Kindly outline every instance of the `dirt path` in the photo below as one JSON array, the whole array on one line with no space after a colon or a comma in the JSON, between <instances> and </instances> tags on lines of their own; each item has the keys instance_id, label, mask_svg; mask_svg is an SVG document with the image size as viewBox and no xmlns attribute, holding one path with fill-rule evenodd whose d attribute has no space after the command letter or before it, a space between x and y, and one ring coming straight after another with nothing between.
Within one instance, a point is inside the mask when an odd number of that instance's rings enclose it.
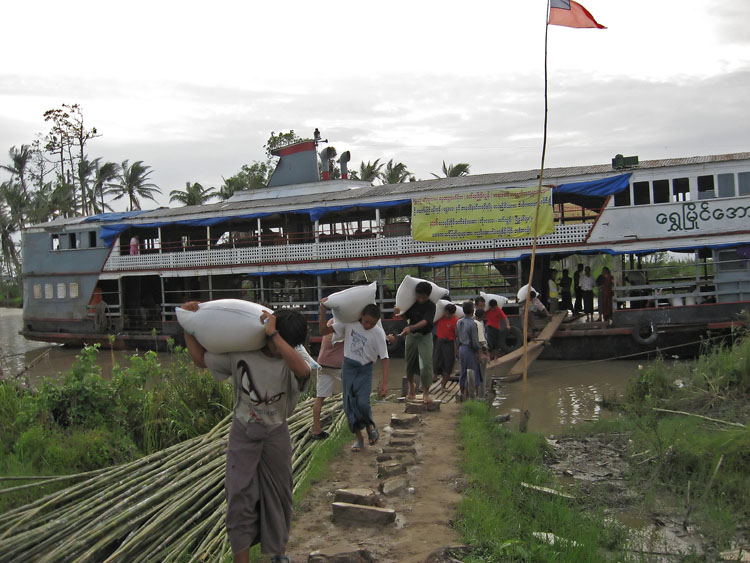
<instances>
[{"instance_id":1,"label":"dirt path","mask_svg":"<svg viewBox=\"0 0 750 563\"><path fill-rule=\"evenodd\" d=\"M458 404L442 404L440 411L419 414L420 423L402 430L415 432L416 464L409 467L407 473L410 488L385 498L385 508L393 508L397 514L396 523L381 525L348 523L342 524L333 522L331 505L336 489L369 487L377 492L380 480L377 475L377 456L388 443L390 435L382 430L390 424L391 415L404 416L404 404L392 402L378 402L373 407L374 418L381 431L380 443L373 447L366 447L356 454L347 447L331 465L329 479L316 484L301 504L296 507L288 551L293 561L306 561L309 554L317 550L332 554L356 551L360 549L367 549L377 562L422 563L428 555L439 548L459 544L459 537L450 525L460 498L461 472L458 467L459 456L457 428Z\"/></svg>"}]
</instances>

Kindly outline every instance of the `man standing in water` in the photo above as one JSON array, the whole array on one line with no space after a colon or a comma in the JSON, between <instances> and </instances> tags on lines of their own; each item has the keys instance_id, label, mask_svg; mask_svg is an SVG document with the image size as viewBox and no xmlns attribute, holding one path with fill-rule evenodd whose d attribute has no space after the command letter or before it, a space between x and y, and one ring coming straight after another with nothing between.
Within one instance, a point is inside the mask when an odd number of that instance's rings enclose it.
<instances>
[{"instance_id":1,"label":"man standing in water","mask_svg":"<svg viewBox=\"0 0 750 563\"><path fill-rule=\"evenodd\" d=\"M433 366L432 362L433 348L432 328L437 306L429 298L432 291L432 285L425 281L421 281L415 286L416 302L402 316L409 322L400 335L405 340L405 349L406 371L409 387L407 399L416 399L416 388L415 377L420 375L423 391L423 402L427 404L432 402L429 393L430 385L432 384ZM400 310L394 307L394 314L400 314Z\"/></svg>"}]
</instances>

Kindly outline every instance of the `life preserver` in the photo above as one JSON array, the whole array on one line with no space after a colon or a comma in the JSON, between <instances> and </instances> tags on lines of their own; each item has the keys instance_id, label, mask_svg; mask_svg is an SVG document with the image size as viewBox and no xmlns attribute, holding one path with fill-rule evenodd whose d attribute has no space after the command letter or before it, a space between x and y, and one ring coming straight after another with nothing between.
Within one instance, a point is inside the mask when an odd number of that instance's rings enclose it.
<instances>
[{"instance_id":1,"label":"life preserver","mask_svg":"<svg viewBox=\"0 0 750 563\"><path fill-rule=\"evenodd\" d=\"M523 344L523 335L521 330L514 326L511 326L510 329L505 330L502 334L499 345L502 352L505 354L517 349Z\"/></svg>"},{"instance_id":2,"label":"life preserver","mask_svg":"<svg viewBox=\"0 0 750 563\"><path fill-rule=\"evenodd\" d=\"M643 345L652 345L657 341L659 334L656 326L651 320L646 317L640 317L632 329L632 336L636 343Z\"/></svg>"}]
</instances>

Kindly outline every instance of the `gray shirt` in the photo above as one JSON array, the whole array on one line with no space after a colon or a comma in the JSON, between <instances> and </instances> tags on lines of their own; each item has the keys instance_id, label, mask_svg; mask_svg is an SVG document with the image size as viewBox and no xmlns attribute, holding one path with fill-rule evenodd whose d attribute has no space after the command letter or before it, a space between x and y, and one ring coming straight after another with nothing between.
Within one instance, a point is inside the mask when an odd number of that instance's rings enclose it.
<instances>
[{"instance_id":1,"label":"gray shirt","mask_svg":"<svg viewBox=\"0 0 750 563\"><path fill-rule=\"evenodd\" d=\"M456 335L457 339L461 345L466 345L470 347L474 350L478 350L480 348L478 336L478 330L475 321L467 316L458 321L456 328Z\"/></svg>"},{"instance_id":2,"label":"gray shirt","mask_svg":"<svg viewBox=\"0 0 750 563\"><path fill-rule=\"evenodd\" d=\"M208 368L215 379L219 381L231 376L234 389L234 417L244 425L250 423L258 423L273 428L283 423L295 410L301 390L309 379L300 380L296 378L283 359L269 356L260 351L220 354L205 353L205 360Z\"/></svg>"}]
</instances>

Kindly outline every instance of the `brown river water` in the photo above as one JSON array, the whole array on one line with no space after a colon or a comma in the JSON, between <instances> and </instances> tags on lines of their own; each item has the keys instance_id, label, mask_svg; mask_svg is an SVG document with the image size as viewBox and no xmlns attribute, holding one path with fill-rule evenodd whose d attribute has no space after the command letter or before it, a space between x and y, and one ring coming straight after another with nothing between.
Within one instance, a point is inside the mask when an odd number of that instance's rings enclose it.
<instances>
[{"instance_id":1,"label":"brown river water","mask_svg":"<svg viewBox=\"0 0 750 563\"><path fill-rule=\"evenodd\" d=\"M529 368L525 399L522 381L502 385L498 391L496 409L498 413L509 413L515 421L523 403L530 414L528 430L556 434L566 426L616 415L601 408L598 402L604 398L611 399L619 397L624 393L627 379L638 372L638 361L571 362L537 360ZM0 308L0 368L5 378L10 378L19 373L39 356L44 356L27 374L32 385L46 377L54 377L71 367L79 349L28 341L17 333L22 327L22 310ZM395 392L400 392L404 366L403 359L393 358L388 387ZM102 351L98 357L105 378L111 373L113 353ZM115 351L114 360L122 366L134 351ZM161 362L169 362L169 353L159 353ZM375 367L375 379L380 380L380 369Z\"/></svg>"}]
</instances>

